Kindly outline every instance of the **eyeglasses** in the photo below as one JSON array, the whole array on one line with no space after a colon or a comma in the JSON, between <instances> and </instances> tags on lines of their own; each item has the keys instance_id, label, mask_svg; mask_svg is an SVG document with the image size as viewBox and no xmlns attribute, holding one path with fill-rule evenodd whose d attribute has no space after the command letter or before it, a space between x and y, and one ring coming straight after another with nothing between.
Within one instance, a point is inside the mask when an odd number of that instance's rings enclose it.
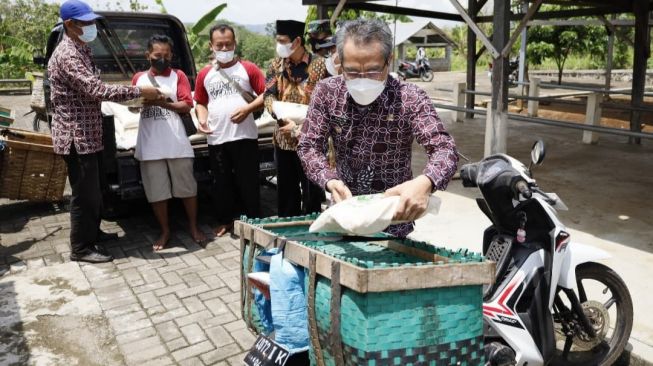
<instances>
[{"instance_id":1,"label":"eyeglasses","mask_svg":"<svg viewBox=\"0 0 653 366\"><path fill-rule=\"evenodd\" d=\"M73 20L73 24L78 25L76 26L82 27L91 25L96 24L96 22L95 20L87 21Z\"/></svg>"},{"instance_id":2,"label":"eyeglasses","mask_svg":"<svg viewBox=\"0 0 653 366\"><path fill-rule=\"evenodd\" d=\"M389 63L385 63L381 71L373 71L363 72L349 71L343 70L343 74L346 79L351 80L360 78L364 78L376 80L383 80L385 72L383 71Z\"/></svg>"},{"instance_id":3,"label":"eyeglasses","mask_svg":"<svg viewBox=\"0 0 653 366\"><path fill-rule=\"evenodd\" d=\"M384 73L384 71L359 72L356 72L344 71L343 74L345 78L351 80L361 78L365 78L370 79L379 80L383 79Z\"/></svg>"}]
</instances>

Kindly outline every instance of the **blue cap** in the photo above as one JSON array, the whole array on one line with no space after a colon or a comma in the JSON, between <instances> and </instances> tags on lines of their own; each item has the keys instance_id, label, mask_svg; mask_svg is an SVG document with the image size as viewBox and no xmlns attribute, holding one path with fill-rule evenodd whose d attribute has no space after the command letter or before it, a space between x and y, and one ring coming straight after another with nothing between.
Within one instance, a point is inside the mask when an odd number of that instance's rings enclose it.
<instances>
[{"instance_id":1,"label":"blue cap","mask_svg":"<svg viewBox=\"0 0 653 366\"><path fill-rule=\"evenodd\" d=\"M79 0L68 0L61 5L60 10L60 16L62 20L66 20L71 19L82 21L91 21L101 17L100 15L94 13L91 7L87 4Z\"/></svg>"}]
</instances>

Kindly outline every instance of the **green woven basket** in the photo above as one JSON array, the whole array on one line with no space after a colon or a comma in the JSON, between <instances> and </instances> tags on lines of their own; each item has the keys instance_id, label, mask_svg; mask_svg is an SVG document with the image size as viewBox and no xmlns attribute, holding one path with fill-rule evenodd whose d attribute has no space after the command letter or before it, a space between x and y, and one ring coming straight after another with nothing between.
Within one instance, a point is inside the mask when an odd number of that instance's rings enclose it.
<instances>
[{"instance_id":1,"label":"green woven basket","mask_svg":"<svg viewBox=\"0 0 653 366\"><path fill-rule=\"evenodd\" d=\"M326 365L336 365L336 355L341 349L345 365L451 365L474 366L484 365L482 302L482 284L462 285L381 292L358 292L346 287L341 289L339 338L334 338L331 324L332 285L329 278L316 274L314 309L322 358ZM422 267L426 269L435 268L440 264L465 266L471 263L483 263L484 259L480 254L463 251L455 251L407 239L396 241L407 248L435 254L437 258L443 258L442 262L428 262L405 251L400 252L373 242L330 242L317 240L300 242L300 245L364 271L381 269L388 270ZM246 224L261 227L272 223L306 221L314 219L315 215L277 219L242 219ZM308 226L291 226L264 229L277 236L286 237L301 236L308 233ZM315 348L311 346L311 364L317 365ZM310 286L310 269L306 267L307 293ZM342 344L337 350L333 348L333 338ZM249 259L243 256L243 264Z\"/></svg>"},{"instance_id":2,"label":"green woven basket","mask_svg":"<svg viewBox=\"0 0 653 366\"><path fill-rule=\"evenodd\" d=\"M360 293L347 289L343 291L341 303L341 324L340 331L342 335L344 360L346 365L460 365L475 366L484 364L482 330L482 286L459 286L454 287L379 293ZM320 337L320 343L324 350L324 360L326 365L336 365L328 338L331 327L330 318L331 285L329 280L322 277L318 280L316 290L316 315ZM312 364L316 364L314 352L311 352Z\"/></svg>"}]
</instances>

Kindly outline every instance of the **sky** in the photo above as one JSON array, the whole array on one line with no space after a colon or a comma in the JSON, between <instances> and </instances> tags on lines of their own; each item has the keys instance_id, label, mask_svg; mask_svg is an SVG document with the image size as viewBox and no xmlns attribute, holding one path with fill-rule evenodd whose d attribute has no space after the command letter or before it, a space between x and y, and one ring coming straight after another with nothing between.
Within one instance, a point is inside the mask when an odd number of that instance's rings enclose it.
<instances>
[{"instance_id":1,"label":"sky","mask_svg":"<svg viewBox=\"0 0 653 366\"><path fill-rule=\"evenodd\" d=\"M273 22L278 19L284 19L305 20L307 7L302 5L302 0L226 0L227 6L219 17L241 24L264 24ZM163 0L168 13L175 15L184 22L194 22L213 7L225 2L225 0ZM456 13L455 9L448 1L418 0L394 0L390 1L378 1L379 4L394 5L398 1L398 6L405 7ZM118 1L122 3L124 8L129 9L128 0L84 0L95 9L104 9L108 6L113 6ZM148 5L151 11L158 11L158 7L154 0L139 0L142 5ZM460 23L433 20L437 26L452 26ZM63 0L49 0L60 4Z\"/></svg>"}]
</instances>

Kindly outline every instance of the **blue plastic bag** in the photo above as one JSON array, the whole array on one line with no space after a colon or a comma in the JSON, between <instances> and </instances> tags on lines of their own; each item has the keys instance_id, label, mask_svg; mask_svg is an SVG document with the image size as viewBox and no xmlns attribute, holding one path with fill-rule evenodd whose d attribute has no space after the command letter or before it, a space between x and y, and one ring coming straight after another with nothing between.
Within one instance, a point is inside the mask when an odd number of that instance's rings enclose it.
<instances>
[{"instance_id":1,"label":"blue plastic bag","mask_svg":"<svg viewBox=\"0 0 653 366\"><path fill-rule=\"evenodd\" d=\"M274 330L271 309L271 301L264 296L258 289L254 288L254 300L259 316L263 328L263 332L266 336L271 334ZM269 264L255 259L254 261L253 272L269 272L270 268ZM259 256L270 256L275 255L278 251L277 247L263 251Z\"/></svg>"},{"instance_id":2,"label":"blue plastic bag","mask_svg":"<svg viewBox=\"0 0 653 366\"><path fill-rule=\"evenodd\" d=\"M305 274L303 268L292 264L283 258L282 253L271 256L270 273L270 288L272 316L275 333L275 341L286 348L291 354L308 350L309 343L307 305L305 287Z\"/></svg>"}]
</instances>

